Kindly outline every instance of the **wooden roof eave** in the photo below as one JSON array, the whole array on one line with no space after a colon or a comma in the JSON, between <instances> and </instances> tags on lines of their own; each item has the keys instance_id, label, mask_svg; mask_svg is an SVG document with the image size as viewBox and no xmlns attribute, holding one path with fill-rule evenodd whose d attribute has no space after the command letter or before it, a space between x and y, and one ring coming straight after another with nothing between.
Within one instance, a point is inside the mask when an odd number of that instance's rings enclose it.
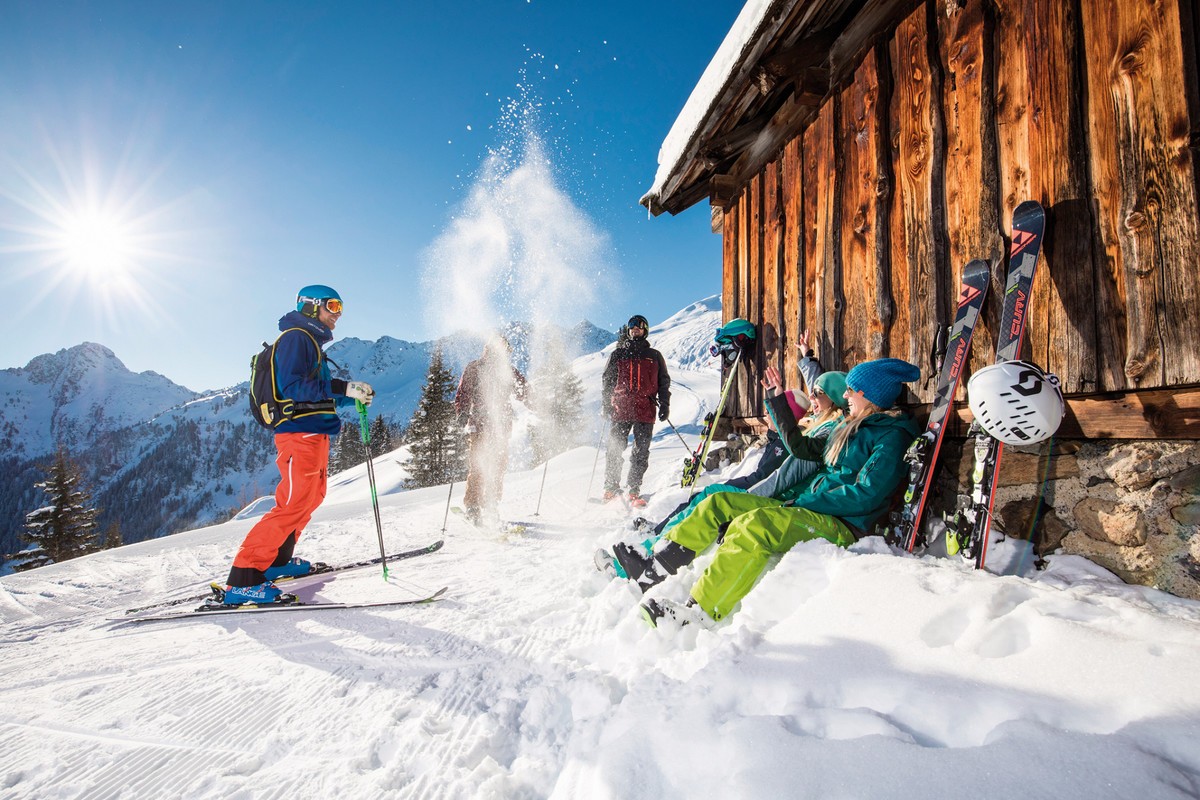
<instances>
[{"instance_id":1,"label":"wooden roof eave","mask_svg":"<svg viewBox=\"0 0 1200 800\"><path fill-rule=\"evenodd\" d=\"M911 10L920 0L882 0L872 3L798 2L786 9L776 8L754 45L746 51L678 161L671 176L657 195L648 194L640 201L656 216L665 211L676 214L708 197L715 205L730 202L739 188L813 118L833 88L846 79L864 51L879 33ZM839 10L851 15L848 23L806 34L806 25L829 23ZM746 120L747 111L764 107L775 109L766 117L756 113ZM792 42L779 42L782 31ZM801 22L795 21L802 13L807 17Z\"/></svg>"}]
</instances>

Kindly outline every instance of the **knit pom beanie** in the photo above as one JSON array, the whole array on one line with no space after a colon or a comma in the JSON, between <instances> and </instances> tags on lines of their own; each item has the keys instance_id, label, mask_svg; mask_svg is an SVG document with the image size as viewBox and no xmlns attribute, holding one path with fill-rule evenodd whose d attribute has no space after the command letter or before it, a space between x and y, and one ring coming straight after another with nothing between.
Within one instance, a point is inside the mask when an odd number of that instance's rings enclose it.
<instances>
[{"instance_id":1,"label":"knit pom beanie","mask_svg":"<svg viewBox=\"0 0 1200 800\"><path fill-rule=\"evenodd\" d=\"M823 373L815 379L814 384L816 388L829 397L836 407L846 411L848 403L844 396L847 388L847 373L838 371Z\"/></svg>"},{"instance_id":2,"label":"knit pom beanie","mask_svg":"<svg viewBox=\"0 0 1200 800\"><path fill-rule=\"evenodd\" d=\"M784 394L787 403L793 414L794 418L798 421L804 418L807 413L807 408L806 406L807 398L804 398L804 403L794 390L787 390Z\"/></svg>"},{"instance_id":3,"label":"knit pom beanie","mask_svg":"<svg viewBox=\"0 0 1200 800\"><path fill-rule=\"evenodd\" d=\"M894 358L883 358L859 364L850 370L846 378L846 384L852 391L861 391L867 399L883 410L891 408L899 397L905 383L920 379L920 369L912 364L903 360Z\"/></svg>"}]
</instances>

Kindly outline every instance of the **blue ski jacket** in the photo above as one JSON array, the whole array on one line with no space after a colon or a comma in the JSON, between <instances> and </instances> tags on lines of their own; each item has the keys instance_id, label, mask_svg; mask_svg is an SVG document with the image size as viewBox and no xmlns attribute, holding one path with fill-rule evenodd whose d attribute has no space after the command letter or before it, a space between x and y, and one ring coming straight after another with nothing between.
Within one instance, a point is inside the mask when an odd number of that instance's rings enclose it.
<instances>
[{"instance_id":1,"label":"blue ski jacket","mask_svg":"<svg viewBox=\"0 0 1200 800\"><path fill-rule=\"evenodd\" d=\"M333 340L332 331L320 322L293 310L279 319L279 330L286 332L280 336L274 351L276 386L280 397L288 398L297 403L322 404L322 408L282 422L276 428L276 433L313 433L335 435L340 429L341 423L336 410L336 405L350 402L345 396L346 382L331 377L327 359L321 357L320 349Z\"/></svg>"}]
</instances>

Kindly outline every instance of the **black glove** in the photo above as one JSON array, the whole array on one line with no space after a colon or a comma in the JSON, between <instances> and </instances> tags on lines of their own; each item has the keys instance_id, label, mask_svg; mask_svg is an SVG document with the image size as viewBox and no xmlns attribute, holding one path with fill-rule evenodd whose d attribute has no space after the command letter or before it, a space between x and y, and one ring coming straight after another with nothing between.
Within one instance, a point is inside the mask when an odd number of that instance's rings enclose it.
<instances>
[{"instance_id":1,"label":"black glove","mask_svg":"<svg viewBox=\"0 0 1200 800\"><path fill-rule=\"evenodd\" d=\"M660 406L658 417L659 421L667 421L669 416L669 406L664 404L665 405Z\"/></svg>"}]
</instances>

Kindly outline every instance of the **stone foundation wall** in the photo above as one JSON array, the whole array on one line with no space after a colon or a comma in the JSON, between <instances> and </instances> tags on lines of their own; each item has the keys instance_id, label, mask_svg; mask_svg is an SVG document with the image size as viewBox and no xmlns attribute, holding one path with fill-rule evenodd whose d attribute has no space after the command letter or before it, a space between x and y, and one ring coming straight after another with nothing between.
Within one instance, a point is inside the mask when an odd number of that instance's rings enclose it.
<instances>
[{"instance_id":1,"label":"stone foundation wall","mask_svg":"<svg viewBox=\"0 0 1200 800\"><path fill-rule=\"evenodd\" d=\"M1128 582L1154 587L1182 597L1200 600L1200 441L1157 441L1093 440L1052 442L1029 448L1006 448L1003 455L995 506L995 525L1013 537L1032 540L1039 555L1060 551L1080 555L1114 572ZM973 456L969 442L946 441L939 495L930 510L938 514L953 503L955 478L961 491L968 491Z\"/></svg>"},{"instance_id":2,"label":"stone foundation wall","mask_svg":"<svg viewBox=\"0 0 1200 800\"><path fill-rule=\"evenodd\" d=\"M1044 555L1057 551L1084 556L1131 583L1154 587L1181 597L1200 600L1200 441L1069 440L1022 448L1006 447L1002 459L993 524L1010 536L1033 541L1036 553ZM959 493L969 492L973 455L970 441L950 440L944 441L937 489L926 513L937 516L952 509ZM706 466L710 470L741 459L748 448L760 445L762 438L744 433L715 441Z\"/></svg>"}]
</instances>

